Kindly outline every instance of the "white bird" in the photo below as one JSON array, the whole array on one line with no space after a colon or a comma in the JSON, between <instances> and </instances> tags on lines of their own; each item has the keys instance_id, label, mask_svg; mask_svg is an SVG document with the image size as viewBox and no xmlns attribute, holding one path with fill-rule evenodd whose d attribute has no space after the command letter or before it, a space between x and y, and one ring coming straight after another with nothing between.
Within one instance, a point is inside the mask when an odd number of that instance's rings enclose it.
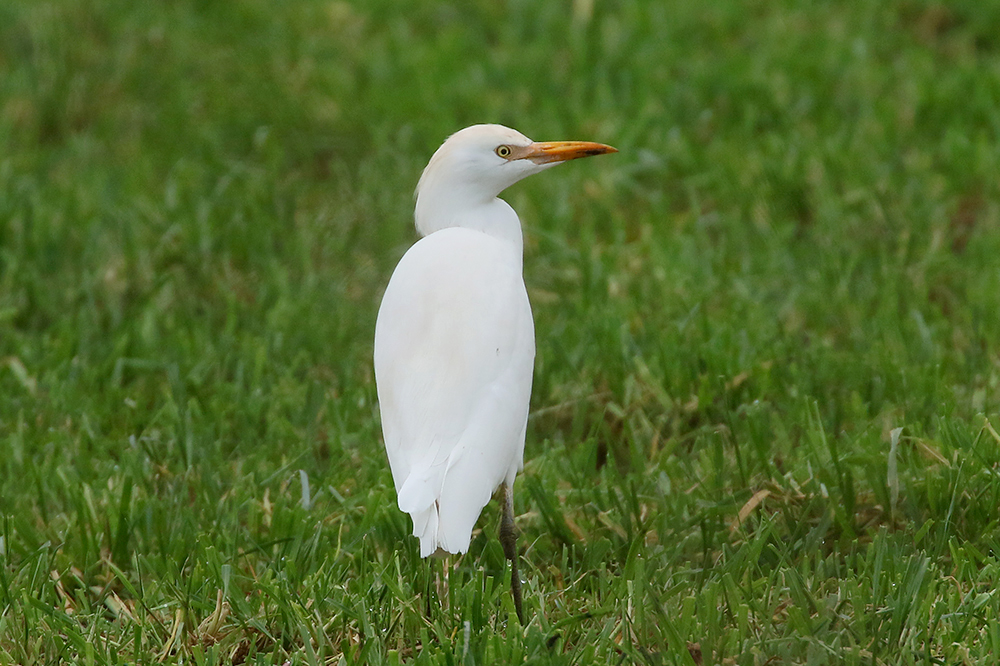
<instances>
[{"instance_id":1,"label":"white bird","mask_svg":"<svg viewBox=\"0 0 1000 666\"><path fill-rule=\"evenodd\" d=\"M517 181L570 159L615 152L611 146L589 142L534 142L513 129L498 125L475 125L456 132L441 145L423 171L416 190L415 225L422 238L405 253L390 278L377 317L374 345L374 365L384 440L400 508L412 517L414 536L420 537L420 555L467 552L475 522L497 488L503 486L503 514L499 535L506 557L511 561L512 593L519 618L523 621L514 527L512 484L521 469L535 352L533 320L522 274L522 232L518 215L498 194Z\"/></svg>"}]
</instances>

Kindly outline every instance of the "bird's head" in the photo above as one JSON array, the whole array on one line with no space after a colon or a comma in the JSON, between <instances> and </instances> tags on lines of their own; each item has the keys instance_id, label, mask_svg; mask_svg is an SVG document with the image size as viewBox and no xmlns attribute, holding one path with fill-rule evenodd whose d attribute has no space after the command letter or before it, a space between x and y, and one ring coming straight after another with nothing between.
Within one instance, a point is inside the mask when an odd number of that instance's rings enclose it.
<instances>
[{"instance_id":1,"label":"bird's head","mask_svg":"<svg viewBox=\"0 0 1000 666\"><path fill-rule=\"evenodd\" d=\"M535 142L515 130L497 124L481 124L465 128L450 136L435 152L422 174L416 190L417 204L417 227L424 235L444 226L451 226L445 219L420 219L429 215L445 218L461 209L489 203L506 188L524 178L566 161L582 157L617 152L613 147L597 143L577 141Z\"/></svg>"}]
</instances>

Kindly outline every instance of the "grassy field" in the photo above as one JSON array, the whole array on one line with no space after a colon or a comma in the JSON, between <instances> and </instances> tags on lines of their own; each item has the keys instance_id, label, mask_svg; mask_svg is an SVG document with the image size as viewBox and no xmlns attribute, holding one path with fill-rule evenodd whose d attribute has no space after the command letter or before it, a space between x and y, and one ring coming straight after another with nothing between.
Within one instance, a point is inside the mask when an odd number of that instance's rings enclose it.
<instances>
[{"instance_id":1,"label":"grassy field","mask_svg":"<svg viewBox=\"0 0 1000 666\"><path fill-rule=\"evenodd\" d=\"M840 2L523 0L459 2L269 0L8 0L0 4L0 664L378 664L996 664L1000 639L1000 3L913 0ZM506 196L526 224L525 270L536 318L538 356L524 472L515 486L528 626L515 622L493 503L444 588L441 562L424 562L399 510L382 446L370 357L376 307L394 264L412 241L412 192L424 163L447 134L474 121L507 123L536 139L589 139L616 145L620 155L566 165L513 187Z\"/></svg>"}]
</instances>

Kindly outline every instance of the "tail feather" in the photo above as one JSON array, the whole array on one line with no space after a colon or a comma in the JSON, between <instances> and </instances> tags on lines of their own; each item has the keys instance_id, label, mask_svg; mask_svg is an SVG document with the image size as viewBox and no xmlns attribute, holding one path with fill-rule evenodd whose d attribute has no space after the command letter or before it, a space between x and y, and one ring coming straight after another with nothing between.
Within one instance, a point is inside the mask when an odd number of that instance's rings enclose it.
<instances>
[{"instance_id":1,"label":"tail feather","mask_svg":"<svg viewBox=\"0 0 1000 666\"><path fill-rule=\"evenodd\" d=\"M410 514L413 524L413 535L419 538L421 557L446 553L465 553L469 548L472 530L479 515L492 494L492 488L481 486L472 490L466 482L457 482L451 475L447 476L439 497L432 498L430 502L419 508L408 502L404 508L404 494L400 493L400 508ZM405 499L412 499L412 495L407 495Z\"/></svg>"},{"instance_id":2,"label":"tail feather","mask_svg":"<svg viewBox=\"0 0 1000 666\"><path fill-rule=\"evenodd\" d=\"M434 502L428 507L421 511L414 511L410 513L413 523L413 535L420 539L420 551L421 557L427 557L439 551L438 536L440 519L437 502Z\"/></svg>"},{"instance_id":3,"label":"tail feather","mask_svg":"<svg viewBox=\"0 0 1000 666\"><path fill-rule=\"evenodd\" d=\"M410 515L413 522L413 535L419 538L421 556L425 557L442 551L450 553L465 553L469 548L472 532L479 515L497 487L505 481L512 483L520 465L520 448L516 459L509 462L500 460L497 466L478 451L468 452L462 444L452 450L446 462L411 471L399 489L397 495L399 508Z\"/></svg>"},{"instance_id":4,"label":"tail feather","mask_svg":"<svg viewBox=\"0 0 1000 666\"><path fill-rule=\"evenodd\" d=\"M450 553L455 554L467 552L471 539L471 527L467 528L463 525L450 529L442 521L441 509L439 504L436 500L431 506L421 511L415 511L410 514L413 521L413 535L420 539L420 555L425 558L429 556L442 557Z\"/></svg>"}]
</instances>

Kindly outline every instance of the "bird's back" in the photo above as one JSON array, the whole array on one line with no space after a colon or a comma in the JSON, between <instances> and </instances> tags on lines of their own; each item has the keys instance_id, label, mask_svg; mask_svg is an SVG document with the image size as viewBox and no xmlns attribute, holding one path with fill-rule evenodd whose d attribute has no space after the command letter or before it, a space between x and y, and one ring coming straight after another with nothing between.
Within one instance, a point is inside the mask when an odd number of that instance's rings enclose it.
<instances>
[{"instance_id":1,"label":"bird's back","mask_svg":"<svg viewBox=\"0 0 1000 666\"><path fill-rule=\"evenodd\" d=\"M534 355L533 321L521 274L520 247L478 231L456 227L438 231L417 242L403 257L390 280L378 315L375 340L375 372L386 447L401 509L411 514L423 556L438 550L465 552L476 519L500 482L511 481L521 465Z\"/></svg>"}]
</instances>

